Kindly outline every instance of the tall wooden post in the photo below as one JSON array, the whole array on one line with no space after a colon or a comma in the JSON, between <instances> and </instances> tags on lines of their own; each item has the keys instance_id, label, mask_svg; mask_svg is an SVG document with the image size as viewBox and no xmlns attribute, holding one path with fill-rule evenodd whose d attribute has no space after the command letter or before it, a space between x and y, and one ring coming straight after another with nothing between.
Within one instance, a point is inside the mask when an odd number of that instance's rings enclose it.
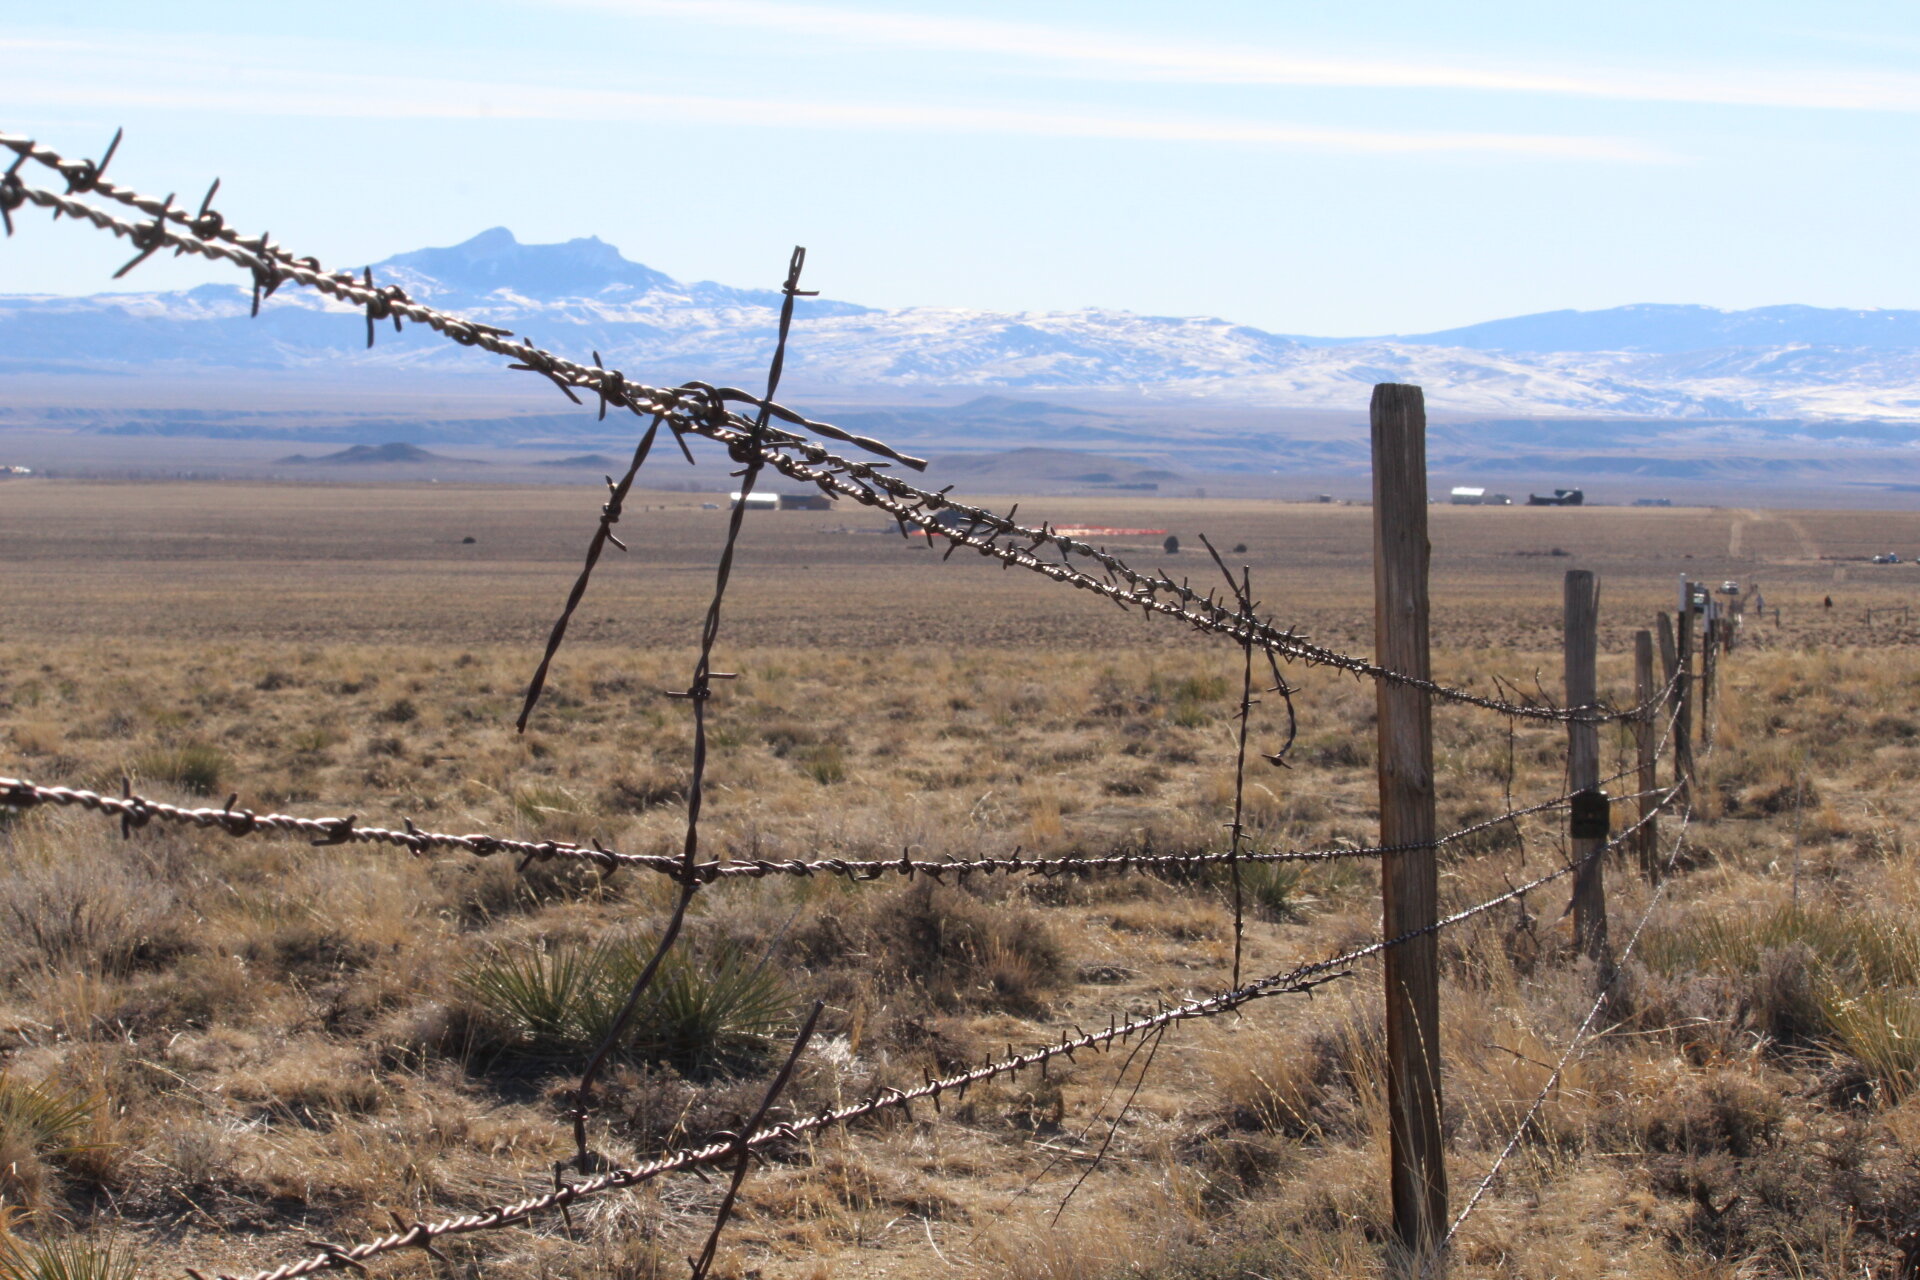
<instances>
[{"instance_id":1,"label":"tall wooden post","mask_svg":"<svg viewBox=\"0 0 1920 1280\"><path fill-rule=\"evenodd\" d=\"M1693 605L1691 582L1682 582L1683 604L1676 618L1676 643L1677 665L1675 721L1673 729L1676 781L1681 788L1675 799L1683 806L1691 804L1695 773L1693 744L1693 664L1696 612Z\"/></svg>"},{"instance_id":2,"label":"tall wooden post","mask_svg":"<svg viewBox=\"0 0 1920 1280\"><path fill-rule=\"evenodd\" d=\"M1599 711L1596 677L1598 582L1589 570L1568 570L1564 582L1564 682L1567 710L1591 714ZM1576 946L1586 956L1603 961L1608 941L1602 850L1607 837L1580 834L1576 826L1571 852L1579 868L1574 873L1572 908ZM1568 722L1568 765L1570 790L1577 792L1597 790L1599 775L1599 727L1590 721Z\"/></svg>"},{"instance_id":3,"label":"tall wooden post","mask_svg":"<svg viewBox=\"0 0 1920 1280\"><path fill-rule=\"evenodd\" d=\"M1445 1261L1434 1256L1447 1224L1447 1189L1442 1147L1437 936L1431 931L1385 951L1385 992L1392 1202L1398 1267L1409 1276L1438 1277ZM1374 388L1371 410L1377 662L1386 669L1422 679L1430 679L1427 504L1424 401L1419 387L1382 383ZM1437 919L1436 825L1430 700L1426 691L1377 679L1378 780L1382 845L1428 846L1384 857L1382 864L1383 932L1390 939L1433 926Z\"/></svg>"},{"instance_id":4,"label":"tall wooden post","mask_svg":"<svg viewBox=\"0 0 1920 1280\"><path fill-rule=\"evenodd\" d=\"M1657 821L1658 797L1653 793L1657 787L1656 766L1656 725L1663 721L1662 708L1653 702L1659 687L1655 680L1653 635L1643 628L1634 634L1636 700L1644 712L1633 724L1637 750L1638 774L1636 790L1640 793L1638 806L1640 823L1637 846L1642 872L1651 881L1659 874Z\"/></svg>"}]
</instances>

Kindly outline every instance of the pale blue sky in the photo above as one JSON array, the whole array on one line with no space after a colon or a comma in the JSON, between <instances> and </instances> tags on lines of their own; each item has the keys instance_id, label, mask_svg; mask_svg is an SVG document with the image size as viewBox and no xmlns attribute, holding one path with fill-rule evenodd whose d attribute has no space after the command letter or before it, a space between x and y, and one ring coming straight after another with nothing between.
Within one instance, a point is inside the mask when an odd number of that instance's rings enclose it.
<instances>
[{"instance_id":1,"label":"pale blue sky","mask_svg":"<svg viewBox=\"0 0 1920 1280\"><path fill-rule=\"evenodd\" d=\"M117 124L129 131L113 175L153 193L197 194L218 173L229 217L342 268L504 224L528 241L598 234L633 258L682 278L774 285L794 242L810 247L809 282L832 296L873 304L1060 310L1095 304L1157 314L1213 314L1287 333L1414 332L1530 311L1643 302L1920 307L1920 10L1908 0L1448 4L1219 0L1204 4L981 0L967 5L775 0L334 0L326 5L0 1L0 128L94 155ZM99 292L125 253L96 235L34 217L0 252L0 292ZM122 287L158 288L226 278L208 266L155 260Z\"/></svg>"}]
</instances>

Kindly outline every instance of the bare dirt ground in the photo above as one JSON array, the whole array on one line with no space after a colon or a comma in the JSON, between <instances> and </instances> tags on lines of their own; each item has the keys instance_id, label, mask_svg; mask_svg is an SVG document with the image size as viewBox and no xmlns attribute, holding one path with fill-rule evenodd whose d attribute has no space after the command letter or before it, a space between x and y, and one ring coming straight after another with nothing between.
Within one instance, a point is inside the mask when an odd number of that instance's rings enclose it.
<instances>
[{"instance_id":1,"label":"bare dirt ground","mask_svg":"<svg viewBox=\"0 0 1920 1280\"><path fill-rule=\"evenodd\" d=\"M1894 1275L1915 1217L1920 958L1911 784L1920 771L1912 565L1871 566L1872 553L1920 551L1920 514L1681 509L1485 510L1434 508L1436 660L1444 678L1491 691L1491 672L1557 693L1560 576L1574 566L1602 576L1602 687L1623 702L1631 631L1672 605L1678 576L1760 583L1770 612L1728 661L1698 822L1600 1041L1578 1061L1459 1243L1457 1275ZM536 865L151 828L126 841L97 817L42 811L0 821L0 1190L13 1267L109 1246L148 1269L263 1267L416 1215L469 1209L550 1186L581 1032L528 1006L562 964L611 967L661 925L670 885ZM529 734L511 732L519 696L598 512L578 489L10 483L0 488L0 774L190 800L585 841L643 853L680 847L690 729L681 701L727 515L683 494L637 495L591 592ZM718 857L877 857L1220 849L1231 806L1237 652L958 552L949 562L857 510L751 514L722 625L718 666L740 673L715 699L706 851ZM1151 1059L1095 1058L788 1150L752 1173L720 1267L732 1275L1347 1276L1381 1272L1385 1218L1376 967L1338 986L1173 1033ZM699 1036L630 1045L594 1121L597 1146L628 1159L741 1123L807 996L829 1008L788 1105L803 1111L1228 983L1233 929L1225 881L1139 877L942 884L747 881L703 893L687 944L689 982L733 975ZM1445 1004L1448 1125L1458 1203L1500 1149L1584 1010L1591 976L1569 961L1558 886L1448 937ZM1336 648L1371 649L1370 512L1335 504L1044 499L1029 514L1173 533L1116 539L1132 559L1206 582L1202 532L1251 575L1264 609ZM679 1274L703 1237L720 1189L684 1176L598 1202L590 1212L375 1265L518 1276ZM1298 671L1300 732L1290 771L1255 765L1246 794L1258 848L1372 841L1371 689L1325 671ZM1245 972L1261 974L1340 950L1378 927L1375 870L1350 861L1248 874ZM1564 735L1451 708L1437 717L1443 827L1561 790ZM1448 852L1443 892L1461 906L1551 865L1562 839L1546 818ZM1648 889L1625 867L1611 869L1617 918L1636 920ZM1255 749L1276 747L1284 719L1270 696L1253 719Z\"/></svg>"}]
</instances>

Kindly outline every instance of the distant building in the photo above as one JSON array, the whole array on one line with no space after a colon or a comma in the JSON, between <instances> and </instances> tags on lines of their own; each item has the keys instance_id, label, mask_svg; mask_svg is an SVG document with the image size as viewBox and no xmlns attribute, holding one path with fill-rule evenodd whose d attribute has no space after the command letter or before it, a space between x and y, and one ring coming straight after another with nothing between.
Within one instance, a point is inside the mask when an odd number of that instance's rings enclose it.
<instances>
[{"instance_id":1,"label":"distant building","mask_svg":"<svg viewBox=\"0 0 1920 1280\"><path fill-rule=\"evenodd\" d=\"M1482 505L1486 496L1486 489L1479 487L1456 486L1450 490L1450 502L1454 505Z\"/></svg>"},{"instance_id":2,"label":"distant building","mask_svg":"<svg viewBox=\"0 0 1920 1280\"><path fill-rule=\"evenodd\" d=\"M1584 504L1584 491L1576 488L1572 489L1557 488L1552 496L1529 494L1527 506L1579 506Z\"/></svg>"},{"instance_id":3,"label":"distant building","mask_svg":"<svg viewBox=\"0 0 1920 1280\"><path fill-rule=\"evenodd\" d=\"M0 478L9 477L23 477L33 474L31 468L15 465L0 465Z\"/></svg>"},{"instance_id":4,"label":"distant building","mask_svg":"<svg viewBox=\"0 0 1920 1280\"><path fill-rule=\"evenodd\" d=\"M1632 505L1636 507L1670 507L1674 504L1670 498L1638 498L1633 501Z\"/></svg>"},{"instance_id":5,"label":"distant building","mask_svg":"<svg viewBox=\"0 0 1920 1280\"><path fill-rule=\"evenodd\" d=\"M751 510L829 510L832 502L823 494L792 494L752 493L746 497L746 507ZM741 494L737 491L729 494L729 501L736 504L741 501Z\"/></svg>"}]
</instances>

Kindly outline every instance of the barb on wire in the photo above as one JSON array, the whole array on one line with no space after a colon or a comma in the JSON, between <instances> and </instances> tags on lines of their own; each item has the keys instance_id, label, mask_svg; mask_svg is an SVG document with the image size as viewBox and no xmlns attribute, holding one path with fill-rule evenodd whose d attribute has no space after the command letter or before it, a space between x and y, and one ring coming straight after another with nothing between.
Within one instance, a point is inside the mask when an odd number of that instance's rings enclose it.
<instances>
[{"instance_id":1,"label":"barb on wire","mask_svg":"<svg viewBox=\"0 0 1920 1280\"><path fill-rule=\"evenodd\" d=\"M578 364L513 338L511 332L436 310L413 300L395 285L376 290L350 273L327 273L314 258L295 258L264 235L244 239L209 209L199 216L86 175L92 171L22 136L0 133L0 146L52 168L69 179L68 195L26 186L16 176L4 187L5 197L64 213L145 248L160 245L238 265L253 274L257 301L289 281L361 307L384 306L387 315L425 326L459 344L488 350L562 385L592 391L604 409L616 403L643 417L660 416L677 436L693 433L725 445L738 463L755 459L788 477L885 512L897 521L999 561L1100 596L1119 606L1178 620L1200 631L1254 644L1276 658L1343 669L1356 675L1417 688L1435 698L1541 721L1601 722L1634 716L1639 710L1564 709L1544 697L1511 702L1385 668L1366 659L1312 643L1297 630L1227 605L1161 573L1142 573L1104 549L1066 536L1044 522L1037 528L950 498L945 490L923 490L889 473L883 463L843 459L808 437L841 441L919 471L927 465L871 438L806 418L766 397L695 381L670 389L637 384L616 370ZM133 208L154 221L132 224L72 197L81 190ZM1037 554L1044 546L1060 553L1059 563ZM1075 556L1091 562L1097 573L1073 566ZM933 519L944 510L959 518L951 524ZM775 420L799 428L804 435L769 425ZM732 409L752 409L752 419Z\"/></svg>"}]
</instances>

